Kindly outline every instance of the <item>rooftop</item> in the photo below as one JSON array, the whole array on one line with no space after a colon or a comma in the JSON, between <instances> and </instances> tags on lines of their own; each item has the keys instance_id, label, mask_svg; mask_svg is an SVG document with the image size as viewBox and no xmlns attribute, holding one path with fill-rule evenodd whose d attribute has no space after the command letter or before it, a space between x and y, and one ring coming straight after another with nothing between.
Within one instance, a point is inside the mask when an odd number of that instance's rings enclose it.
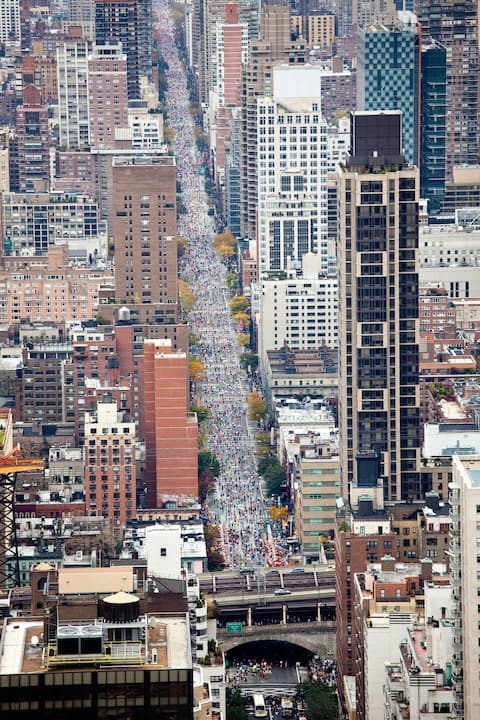
<instances>
[{"instance_id":1,"label":"rooftop","mask_svg":"<svg viewBox=\"0 0 480 720\"><path fill-rule=\"evenodd\" d=\"M48 643L43 643L44 624L40 618L8 618L4 626L2 651L0 657L0 675L39 672L44 672L56 667L67 667L71 672L80 671L87 666L103 664L110 667L116 664L134 666L154 666L160 668L188 668L190 664L189 653L189 634L187 617L183 614L173 615L146 614L131 622L115 623L98 619L94 621L73 621L58 626L56 639ZM115 628L123 627L130 630L134 639L130 641L117 641L110 639L116 637ZM72 652L72 639L78 647ZM86 645L82 646L82 638L88 638ZM91 643L92 638L99 642Z\"/></svg>"},{"instance_id":2,"label":"rooftop","mask_svg":"<svg viewBox=\"0 0 480 720\"><path fill-rule=\"evenodd\" d=\"M97 568L76 568L71 571L64 569L59 569L59 590L60 594L75 594L84 593L87 587L89 592L98 593L106 593L122 591L131 592L134 588L134 567L120 567L112 566L103 568L100 574Z\"/></svg>"},{"instance_id":3,"label":"rooftop","mask_svg":"<svg viewBox=\"0 0 480 720\"><path fill-rule=\"evenodd\" d=\"M459 455L452 455L452 462L454 470L454 484L456 476L465 487L478 491L480 484L480 456L478 455L463 456Z\"/></svg>"},{"instance_id":4,"label":"rooftop","mask_svg":"<svg viewBox=\"0 0 480 720\"><path fill-rule=\"evenodd\" d=\"M478 484L480 484L480 469L470 469L469 472L471 478L473 483Z\"/></svg>"}]
</instances>

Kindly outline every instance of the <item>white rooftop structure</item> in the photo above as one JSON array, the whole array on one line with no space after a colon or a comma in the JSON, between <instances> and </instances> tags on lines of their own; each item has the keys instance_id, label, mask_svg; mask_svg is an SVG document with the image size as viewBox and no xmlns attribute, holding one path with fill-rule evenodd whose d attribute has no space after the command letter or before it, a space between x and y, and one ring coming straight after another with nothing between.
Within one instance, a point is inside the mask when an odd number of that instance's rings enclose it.
<instances>
[{"instance_id":1,"label":"white rooftop structure","mask_svg":"<svg viewBox=\"0 0 480 720\"><path fill-rule=\"evenodd\" d=\"M471 425L469 425L463 430L460 425L452 429L452 425L447 423L426 423L424 427L424 434L423 457L427 458L444 456L448 457L454 454L469 455L475 455L480 454L480 430L472 430Z\"/></svg>"}]
</instances>

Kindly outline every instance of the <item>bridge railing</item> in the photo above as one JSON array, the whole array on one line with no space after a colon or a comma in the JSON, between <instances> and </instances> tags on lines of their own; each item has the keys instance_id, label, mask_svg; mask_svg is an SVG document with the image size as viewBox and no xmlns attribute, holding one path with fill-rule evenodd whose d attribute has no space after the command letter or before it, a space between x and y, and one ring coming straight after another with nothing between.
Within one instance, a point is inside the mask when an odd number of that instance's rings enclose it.
<instances>
[{"instance_id":1,"label":"bridge railing","mask_svg":"<svg viewBox=\"0 0 480 720\"><path fill-rule=\"evenodd\" d=\"M233 633L228 631L224 628L217 628L217 637L222 639L241 635L249 637L263 635L281 635L295 628L295 632L304 633L310 631L336 632L336 622L323 620L322 621L300 622L292 622L284 624L276 624L254 625L250 626L244 625L241 632Z\"/></svg>"}]
</instances>

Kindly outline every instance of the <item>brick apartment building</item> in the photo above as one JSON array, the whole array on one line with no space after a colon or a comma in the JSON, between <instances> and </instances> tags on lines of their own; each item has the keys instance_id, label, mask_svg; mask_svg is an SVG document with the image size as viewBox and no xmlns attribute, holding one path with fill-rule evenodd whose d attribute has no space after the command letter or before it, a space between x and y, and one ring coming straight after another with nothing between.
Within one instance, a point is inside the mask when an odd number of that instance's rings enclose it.
<instances>
[{"instance_id":1,"label":"brick apartment building","mask_svg":"<svg viewBox=\"0 0 480 720\"><path fill-rule=\"evenodd\" d=\"M159 496L167 494L184 495L198 497L198 429L196 416L189 412L188 357L186 353L173 352L170 341L147 340L144 344L144 361L143 372L145 427L147 503L149 507L161 506Z\"/></svg>"},{"instance_id":2,"label":"brick apartment building","mask_svg":"<svg viewBox=\"0 0 480 720\"><path fill-rule=\"evenodd\" d=\"M115 274L117 303L177 305L178 301L177 255L176 240L176 177L175 158L165 155L138 157L114 158L113 163L113 187L115 258L116 269Z\"/></svg>"},{"instance_id":3,"label":"brick apartment building","mask_svg":"<svg viewBox=\"0 0 480 720\"><path fill-rule=\"evenodd\" d=\"M126 414L118 410L117 404L110 396L106 395L103 399L99 400L95 409L85 413L85 450L86 454L85 483L87 513L94 515L100 514L110 519L114 535L120 539L127 520L135 516L136 500L135 425Z\"/></svg>"},{"instance_id":4,"label":"brick apartment building","mask_svg":"<svg viewBox=\"0 0 480 720\"><path fill-rule=\"evenodd\" d=\"M365 571L368 563L379 561L385 555L392 555L396 558L398 537L391 531L390 521L384 511L374 511L371 499L359 500L359 509L339 524L335 533L337 649L337 663L338 689L342 706L346 707L348 700L347 682L344 680L345 676L354 676L358 649L355 645L353 630L354 604L354 574Z\"/></svg>"}]
</instances>

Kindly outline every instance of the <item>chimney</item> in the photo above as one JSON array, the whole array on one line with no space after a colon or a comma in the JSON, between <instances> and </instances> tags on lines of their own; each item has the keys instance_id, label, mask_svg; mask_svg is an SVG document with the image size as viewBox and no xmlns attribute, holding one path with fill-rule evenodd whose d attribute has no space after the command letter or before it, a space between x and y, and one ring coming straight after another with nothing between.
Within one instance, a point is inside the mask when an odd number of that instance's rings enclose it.
<instances>
[{"instance_id":1,"label":"chimney","mask_svg":"<svg viewBox=\"0 0 480 720\"><path fill-rule=\"evenodd\" d=\"M431 509L434 513L438 513L439 509L439 494L433 491L425 492L425 505Z\"/></svg>"},{"instance_id":2,"label":"chimney","mask_svg":"<svg viewBox=\"0 0 480 720\"><path fill-rule=\"evenodd\" d=\"M390 555L384 555L381 559L381 567L382 571L394 571L395 569L395 562L396 562L394 557Z\"/></svg>"},{"instance_id":3,"label":"chimney","mask_svg":"<svg viewBox=\"0 0 480 720\"><path fill-rule=\"evenodd\" d=\"M432 578L432 562L430 558L425 558L421 560L421 578L424 583L431 582Z\"/></svg>"},{"instance_id":4,"label":"chimney","mask_svg":"<svg viewBox=\"0 0 480 720\"><path fill-rule=\"evenodd\" d=\"M332 58L332 72L336 73L340 73L343 72L344 66L343 57L337 55Z\"/></svg>"}]
</instances>

